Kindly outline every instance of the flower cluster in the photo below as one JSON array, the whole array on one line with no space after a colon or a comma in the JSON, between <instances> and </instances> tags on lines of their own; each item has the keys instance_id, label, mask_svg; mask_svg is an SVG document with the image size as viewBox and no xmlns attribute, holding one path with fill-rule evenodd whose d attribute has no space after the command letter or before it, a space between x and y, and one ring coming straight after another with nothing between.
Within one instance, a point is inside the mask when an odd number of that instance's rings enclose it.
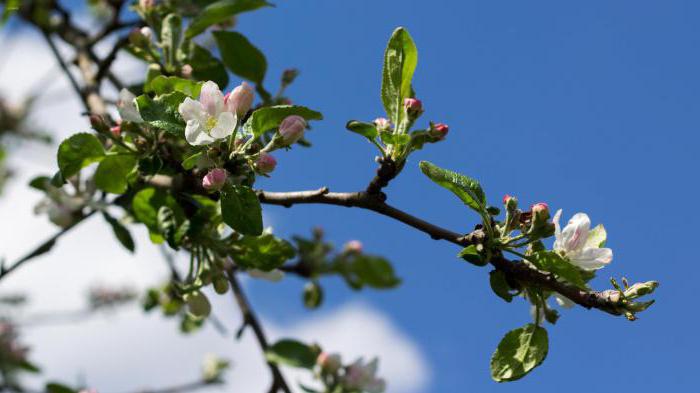
<instances>
[{"instance_id":1,"label":"flower cluster","mask_svg":"<svg viewBox=\"0 0 700 393\"><path fill-rule=\"evenodd\" d=\"M318 356L316 361L321 379L328 385L337 386L342 389L341 392L352 392L381 393L386 390L386 383L384 379L377 377L378 363L380 363L376 357L367 363L361 357L351 364L343 366L340 354L334 353L321 352Z\"/></svg>"}]
</instances>

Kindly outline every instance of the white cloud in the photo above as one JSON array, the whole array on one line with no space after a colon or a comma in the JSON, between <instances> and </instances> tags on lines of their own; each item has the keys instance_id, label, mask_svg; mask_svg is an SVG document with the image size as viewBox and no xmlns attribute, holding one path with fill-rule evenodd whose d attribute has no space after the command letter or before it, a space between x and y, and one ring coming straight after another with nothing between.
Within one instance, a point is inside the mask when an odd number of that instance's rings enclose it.
<instances>
[{"instance_id":1,"label":"white cloud","mask_svg":"<svg viewBox=\"0 0 700 393\"><path fill-rule=\"evenodd\" d=\"M24 331L23 340L32 345L32 356L45 368L42 377L69 382L86 382L102 391L131 391L140 387L161 387L195 380L203 355L210 352L233 359L234 367L227 377L228 386L209 390L250 393L267 391L269 376L262 355L249 331L239 343L230 336L241 321L232 298L212 295L215 311L232 332L225 338L209 327L194 335L184 336L178 333L176 322L154 314L146 316L135 308L121 314L100 316L80 324L37 327ZM3 281L0 292L28 291L32 301L32 311L73 310L83 305L85 290L93 283L129 284L140 289L158 283L167 273L158 250L146 240L138 243L136 254L132 256L122 249L100 217L93 217L60 240L52 252L29 263ZM417 346L381 312L365 304L350 304L339 309L306 319L302 318L290 326L268 324L271 337L297 337L310 341L317 341L330 350L341 352L347 362L359 356L381 356L380 375L388 380L390 392L405 393L423 391L430 378L430 370ZM44 216L34 216L31 210L41 195L26 188L27 181L36 174L47 174L56 170L54 147L43 147L33 144L13 150L10 164L21 170L0 198L0 254L11 262L56 230ZM15 47L0 76L0 90L17 101L55 66L55 61L37 34L13 36ZM79 114L83 110L64 77L58 72L40 101L40 110L33 119L60 140L73 133L87 129L86 119ZM143 69L120 56L120 68L129 75L138 75ZM134 228L136 239L146 239L145 230ZM265 223L272 226L274 217L266 217ZM286 371L295 380L299 374Z\"/></svg>"}]
</instances>

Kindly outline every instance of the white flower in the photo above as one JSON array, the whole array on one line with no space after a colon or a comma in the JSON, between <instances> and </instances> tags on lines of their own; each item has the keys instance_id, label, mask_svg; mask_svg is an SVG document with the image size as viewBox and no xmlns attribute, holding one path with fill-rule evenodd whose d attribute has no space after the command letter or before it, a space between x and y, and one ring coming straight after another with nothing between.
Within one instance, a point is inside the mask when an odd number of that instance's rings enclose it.
<instances>
[{"instance_id":1,"label":"white flower","mask_svg":"<svg viewBox=\"0 0 700 393\"><path fill-rule=\"evenodd\" d=\"M225 110L223 93L219 89L216 83L207 80L202 87L198 101L191 99L188 96L178 109L186 123L185 138L192 145L208 145L216 140L225 138L232 134L236 126L237 118L235 114Z\"/></svg>"},{"instance_id":2,"label":"white flower","mask_svg":"<svg viewBox=\"0 0 700 393\"><path fill-rule=\"evenodd\" d=\"M370 393L380 393L384 392L386 388L386 384L384 380L376 377L376 373L378 365L378 359L375 358L365 365L364 361L361 357L351 365L347 367L346 371L342 378L343 385L349 389L355 389Z\"/></svg>"},{"instance_id":3,"label":"white flower","mask_svg":"<svg viewBox=\"0 0 700 393\"><path fill-rule=\"evenodd\" d=\"M119 96L117 103L117 108L120 115L123 120L139 123L144 121L137 109L135 102L136 96L125 88L120 91Z\"/></svg>"},{"instance_id":4,"label":"white flower","mask_svg":"<svg viewBox=\"0 0 700 393\"><path fill-rule=\"evenodd\" d=\"M591 221L585 213L577 213L571 218L565 228L561 230L559 222L562 210L558 210L553 219L555 227L555 235L554 250L559 252L565 256L571 263L585 270L595 270L603 267L612 261L613 254L611 249L601 247L605 243L606 233L604 228L601 224L590 230Z\"/></svg>"}]
</instances>

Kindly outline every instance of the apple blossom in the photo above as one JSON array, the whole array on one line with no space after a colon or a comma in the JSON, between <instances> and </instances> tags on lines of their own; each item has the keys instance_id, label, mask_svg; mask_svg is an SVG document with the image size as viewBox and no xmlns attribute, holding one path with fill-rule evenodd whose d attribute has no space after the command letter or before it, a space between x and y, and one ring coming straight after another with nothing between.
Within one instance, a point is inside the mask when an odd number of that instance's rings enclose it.
<instances>
[{"instance_id":1,"label":"apple blossom","mask_svg":"<svg viewBox=\"0 0 700 393\"><path fill-rule=\"evenodd\" d=\"M185 137L188 143L192 145L206 145L229 136L233 133L237 122L237 118L236 114L229 111L225 108L223 95L217 84L211 81L207 81L202 86L198 101L188 97L180 104L178 109L183 118L186 122Z\"/></svg>"},{"instance_id":2,"label":"apple blossom","mask_svg":"<svg viewBox=\"0 0 700 393\"><path fill-rule=\"evenodd\" d=\"M350 253L361 253L363 249L363 244L358 240L352 240L347 242L344 246L344 251Z\"/></svg>"},{"instance_id":3,"label":"apple blossom","mask_svg":"<svg viewBox=\"0 0 700 393\"><path fill-rule=\"evenodd\" d=\"M381 117L374 119L374 123L376 127L379 132L386 132L391 130L391 124L389 120L385 118Z\"/></svg>"},{"instance_id":4,"label":"apple blossom","mask_svg":"<svg viewBox=\"0 0 700 393\"><path fill-rule=\"evenodd\" d=\"M272 172L275 168L277 163L275 158L271 155L262 151L259 156L255 162L255 168L259 173L263 174L267 174Z\"/></svg>"},{"instance_id":5,"label":"apple blossom","mask_svg":"<svg viewBox=\"0 0 700 393\"><path fill-rule=\"evenodd\" d=\"M306 127L306 122L303 117L296 115L292 115L285 118L281 123L279 127L279 133L282 138L283 146L289 146L297 142L304 134Z\"/></svg>"},{"instance_id":6,"label":"apple blossom","mask_svg":"<svg viewBox=\"0 0 700 393\"><path fill-rule=\"evenodd\" d=\"M563 230L560 227L559 220L563 210L558 210L553 219L555 227L555 240L553 248L564 256L573 264L585 270L594 270L599 269L611 262L613 254L611 249L601 247L605 239L605 231L601 224L590 231L591 220L585 213L578 213L573 216Z\"/></svg>"},{"instance_id":7,"label":"apple blossom","mask_svg":"<svg viewBox=\"0 0 700 393\"><path fill-rule=\"evenodd\" d=\"M254 99L254 90L247 82L243 82L224 97L224 101L226 108L226 110L235 114L241 119L248 111L251 107Z\"/></svg>"},{"instance_id":8,"label":"apple blossom","mask_svg":"<svg viewBox=\"0 0 700 393\"><path fill-rule=\"evenodd\" d=\"M376 377L376 373L378 365L378 359L376 358L364 365L364 360L361 358L351 365L347 367L345 373L341 379L344 387L351 389L355 389L370 393L381 393L385 391L386 385L384 380Z\"/></svg>"},{"instance_id":9,"label":"apple blossom","mask_svg":"<svg viewBox=\"0 0 700 393\"><path fill-rule=\"evenodd\" d=\"M404 107L406 112L409 116L414 118L418 116L423 112L422 103L421 101L415 98L406 98L404 101Z\"/></svg>"},{"instance_id":10,"label":"apple blossom","mask_svg":"<svg viewBox=\"0 0 700 393\"><path fill-rule=\"evenodd\" d=\"M119 96L117 103L117 108L120 115L123 120L130 121L136 123L142 123L143 119L140 114L136 106L135 102L136 96L127 89L125 88L120 91Z\"/></svg>"},{"instance_id":11,"label":"apple blossom","mask_svg":"<svg viewBox=\"0 0 700 393\"><path fill-rule=\"evenodd\" d=\"M227 177L227 173L225 169L221 168L214 168L207 173L204 177L202 181L202 185L206 190L211 191L217 191L221 189L224 185L226 181Z\"/></svg>"}]
</instances>

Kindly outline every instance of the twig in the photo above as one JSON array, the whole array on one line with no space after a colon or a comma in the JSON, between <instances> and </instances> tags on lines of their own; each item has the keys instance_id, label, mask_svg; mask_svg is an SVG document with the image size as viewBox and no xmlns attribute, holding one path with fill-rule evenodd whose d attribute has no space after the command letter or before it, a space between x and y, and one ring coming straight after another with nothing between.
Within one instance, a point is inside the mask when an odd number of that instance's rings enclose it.
<instances>
[{"instance_id":1,"label":"twig","mask_svg":"<svg viewBox=\"0 0 700 393\"><path fill-rule=\"evenodd\" d=\"M0 266L0 281L8 275L30 260L47 252L54 246L57 240L79 224L94 214L98 210L93 210L83 216L71 224L71 225L64 228L37 246L31 251L8 267Z\"/></svg>"},{"instance_id":2,"label":"twig","mask_svg":"<svg viewBox=\"0 0 700 393\"><path fill-rule=\"evenodd\" d=\"M343 193L332 193L326 187L316 190L292 192L257 192L261 203L290 207L295 204L326 204L367 209L392 218L421 231L427 234L432 238L438 240L445 240L460 246L466 247L482 236L476 231L466 235L462 235L440 227L386 204L380 196L368 194L367 192ZM588 309L595 308L616 315L620 315L615 306L605 295L600 292L583 290L573 285L559 281L550 273L540 271L533 268L521 261L511 261L500 256L495 256L489 261L495 268L503 272L512 279L522 282L535 284L549 290L560 293L576 303Z\"/></svg>"},{"instance_id":3,"label":"twig","mask_svg":"<svg viewBox=\"0 0 700 393\"><path fill-rule=\"evenodd\" d=\"M232 288L234 296L243 317L243 324L252 328L260 347L263 353L267 351L268 347L267 339L260 323L245 294L233 270L234 269L227 271L227 276ZM267 363L273 377L273 381L269 391L270 393L274 393L280 390L286 393L291 393L290 389L279 368L273 363L268 361Z\"/></svg>"},{"instance_id":4,"label":"twig","mask_svg":"<svg viewBox=\"0 0 700 393\"><path fill-rule=\"evenodd\" d=\"M67 63L63 59L55 44L52 40L50 36L45 30L41 30L42 34L51 50L59 65L64 72L70 83L73 88L78 95L86 111L90 111L86 97L82 93L82 89L68 67Z\"/></svg>"}]
</instances>

